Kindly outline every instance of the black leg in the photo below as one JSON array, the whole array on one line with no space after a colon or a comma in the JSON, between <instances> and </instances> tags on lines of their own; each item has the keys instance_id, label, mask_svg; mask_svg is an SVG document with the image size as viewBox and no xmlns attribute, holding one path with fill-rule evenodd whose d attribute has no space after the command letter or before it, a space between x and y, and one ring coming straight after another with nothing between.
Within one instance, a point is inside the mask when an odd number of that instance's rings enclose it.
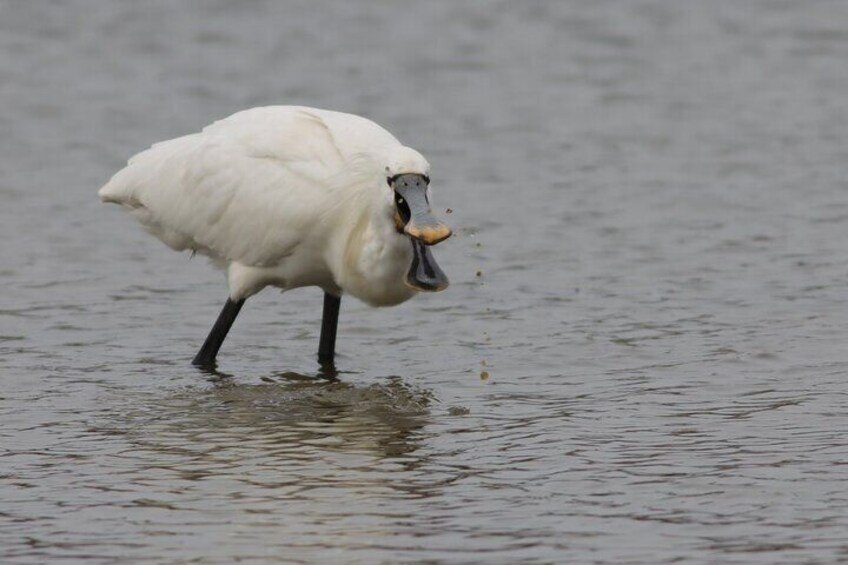
<instances>
[{"instance_id":1,"label":"black leg","mask_svg":"<svg viewBox=\"0 0 848 565\"><path fill-rule=\"evenodd\" d=\"M324 297L323 315L318 356L319 362L331 362L334 357L337 328L341 297L330 294L325 292Z\"/></svg>"},{"instance_id":2,"label":"black leg","mask_svg":"<svg viewBox=\"0 0 848 565\"><path fill-rule=\"evenodd\" d=\"M200 350L195 357L193 361L194 365L205 367L214 367L216 356L226 336L245 301L244 299L235 302L228 298L213 327Z\"/></svg>"}]
</instances>

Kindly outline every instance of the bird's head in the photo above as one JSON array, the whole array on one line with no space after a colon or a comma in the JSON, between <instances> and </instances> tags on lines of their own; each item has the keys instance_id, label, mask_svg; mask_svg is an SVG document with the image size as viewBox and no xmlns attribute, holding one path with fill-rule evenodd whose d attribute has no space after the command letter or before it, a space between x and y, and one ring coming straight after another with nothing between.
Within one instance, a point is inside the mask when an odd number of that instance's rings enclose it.
<instances>
[{"instance_id":1,"label":"bird's head","mask_svg":"<svg viewBox=\"0 0 848 565\"><path fill-rule=\"evenodd\" d=\"M407 147L396 150L389 163L385 168L387 185L390 189L393 202L393 216L397 231L410 239L413 251L413 260L405 282L416 290L431 291L444 290L450 283L435 261L429 247L447 239L452 233L450 228L433 214L430 205L430 191L429 164L419 153Z\"/></svg>"}]
</instances>

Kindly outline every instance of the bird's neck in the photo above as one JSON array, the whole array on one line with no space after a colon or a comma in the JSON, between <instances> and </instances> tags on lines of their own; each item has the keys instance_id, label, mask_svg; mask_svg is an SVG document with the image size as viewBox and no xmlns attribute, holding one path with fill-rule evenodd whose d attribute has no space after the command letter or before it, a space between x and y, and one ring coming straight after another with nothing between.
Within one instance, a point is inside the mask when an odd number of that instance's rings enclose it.
<instances>
[{"instance_id":1,"label":"bird's neck","mask_svg":"<svg viewBox=\"0 0 848 565\"><path fill-rule=\"evenodd\" d=\"M332 247L336 250L330 261L331 269L338 285L347 292L370 304L379 306L396 304L410 298L414 293L403 281L412 258L411 245L407 237L397 233L393 218L386 212L384 203L377 199L382 195L360 195L358 197L371 198L374 202L349 202L338 221L349 229L337 232L338 239Z\"/></svg>"}]
</instances>

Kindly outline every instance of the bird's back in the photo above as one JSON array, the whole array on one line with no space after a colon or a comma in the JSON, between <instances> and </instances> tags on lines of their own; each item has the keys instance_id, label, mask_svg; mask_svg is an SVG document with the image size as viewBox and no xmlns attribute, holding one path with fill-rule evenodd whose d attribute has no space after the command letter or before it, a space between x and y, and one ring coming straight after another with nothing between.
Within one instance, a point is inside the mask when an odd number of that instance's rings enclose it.
<instances>
[{"instance_id":1,"label":"bird's back","mask_svg":"<svg viewBox=\"0 0 848 565\"><path fill-rule=\"evenodd\" d=\"M371 181L380 173L380 152L401 145L392 135L371 121L354 115L302 107L275 106L246 110L214 123L201 132L159 143L135 156L99 191L102 201L117 203L129 208L148 230L175 250L191 249L225 262L233 261L257 267L273 265L288 255L312 233L330 211L339 206L357 185Z\"/></svg>"}]
</instances>

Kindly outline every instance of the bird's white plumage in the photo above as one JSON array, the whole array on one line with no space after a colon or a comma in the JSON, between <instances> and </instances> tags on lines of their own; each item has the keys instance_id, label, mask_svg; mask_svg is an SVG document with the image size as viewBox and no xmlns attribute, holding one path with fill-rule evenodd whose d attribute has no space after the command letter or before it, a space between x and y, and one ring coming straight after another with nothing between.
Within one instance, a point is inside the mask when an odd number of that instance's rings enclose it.
<instances>
[{"instance_id":1,"label":"bird's white plumage","mask_svg":"<svg viewBox=\"0 0 848 565\"><path fill-rule=\"evenodd\" d=\"M429 165L419 153L403 145L379 125L359 116L304 107L277 106L245 110L208 126L202 132L159 143L133 157L99 192L102 201L125 205L151 233L176 250L190 249L206 255L227 269L232 299L246 298L270 284L285 289L314 284L334 293L347 292L373 305L392 305L406 300L416 292L402 282L412 258L409 239L397 233L393 220L393 194L385 178L401 173L429 174Z\"/></svg>"}]
</instances>

